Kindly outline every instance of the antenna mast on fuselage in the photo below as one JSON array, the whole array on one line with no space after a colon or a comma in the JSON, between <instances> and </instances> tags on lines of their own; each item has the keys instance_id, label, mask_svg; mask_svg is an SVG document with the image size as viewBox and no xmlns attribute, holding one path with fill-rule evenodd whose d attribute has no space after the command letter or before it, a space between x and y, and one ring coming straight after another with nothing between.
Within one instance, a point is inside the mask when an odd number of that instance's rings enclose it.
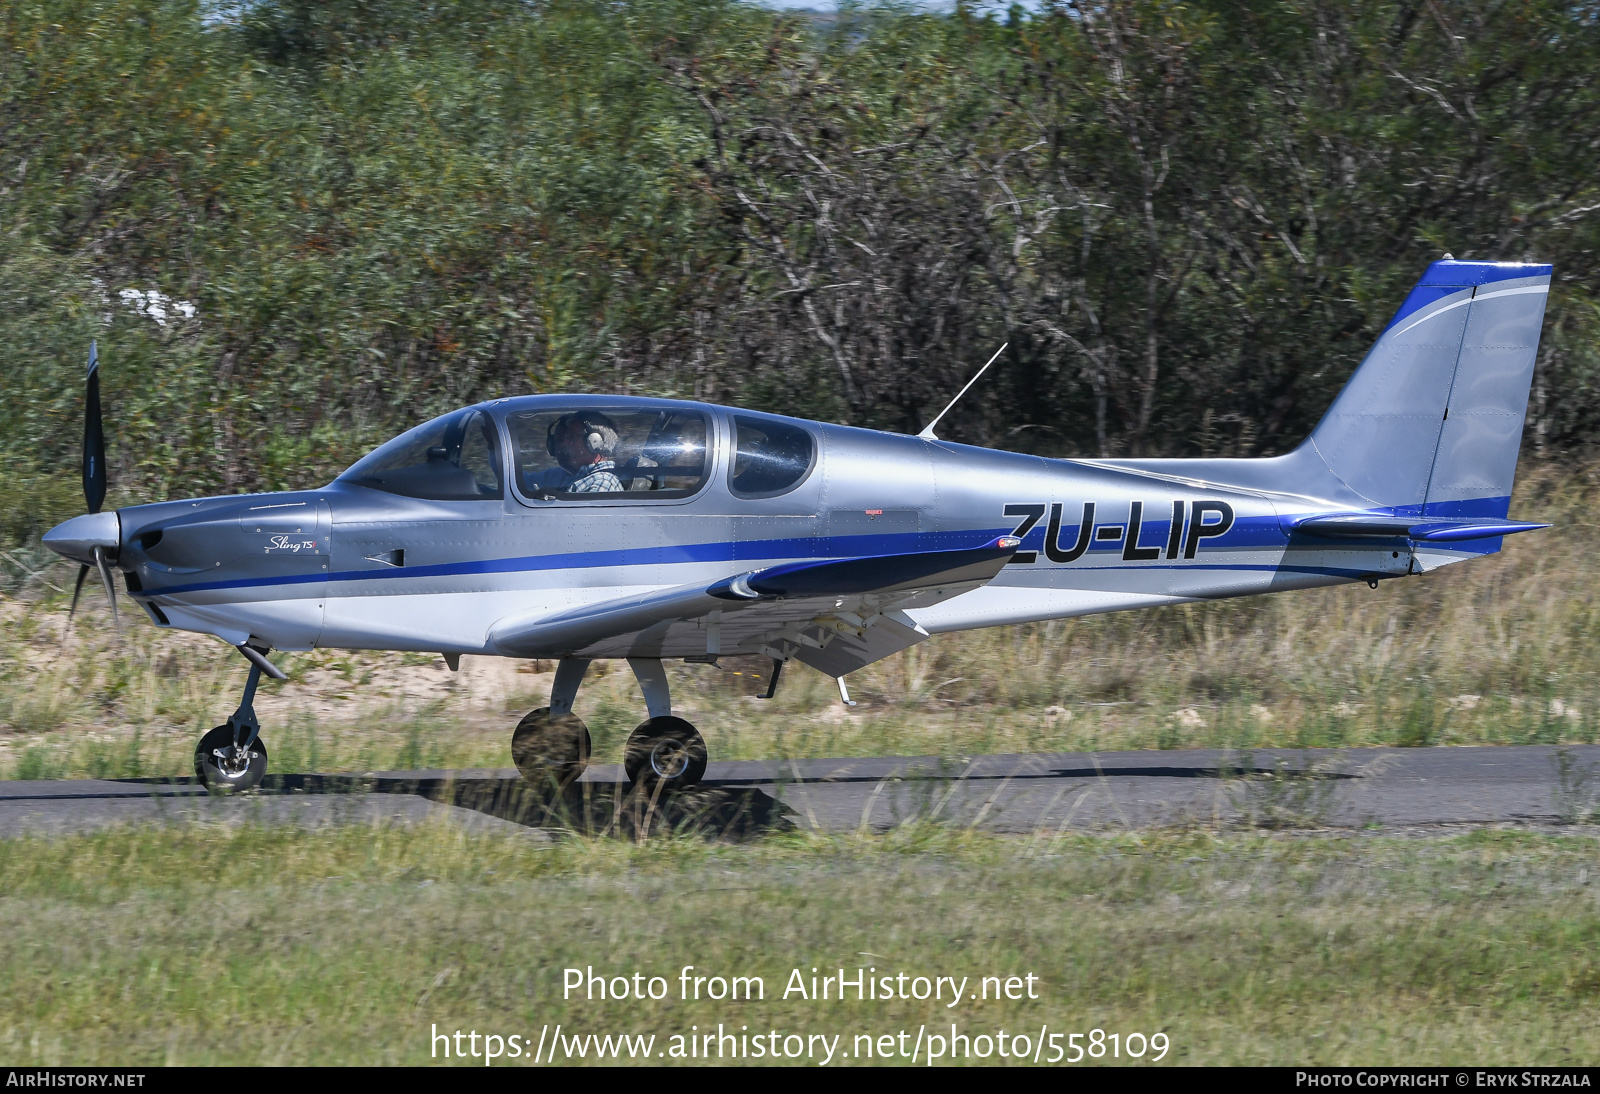
<instances>
[{"instance_id":1,"label":"antenna mast on fuselage","mask_svg":"<svg viewBox=\"0 0 1600 1094\"><path fill-rule=\"evenodd\" d=\"M995 353L978 371L940 413L917 435L920 439L938 440L934 432L934 428L938 423L956 404L1005 350L1010 343L1004 343Z\"/></svg>"}]
</instances>

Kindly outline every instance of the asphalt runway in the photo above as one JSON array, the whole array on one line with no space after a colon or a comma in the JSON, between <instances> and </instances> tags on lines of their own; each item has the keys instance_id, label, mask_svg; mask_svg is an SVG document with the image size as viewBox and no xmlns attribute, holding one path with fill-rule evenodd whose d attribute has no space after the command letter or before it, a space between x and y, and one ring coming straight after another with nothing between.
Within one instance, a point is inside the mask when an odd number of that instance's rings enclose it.
<instances>
[{"instance_id":1,"label":"asphalt runway","mask_svg":"<svg viewBox=\"0 0 1600 1094\"><path fill-rule=\"evenodd\" d=\"M1228 752L1156 751L983 756L952 763L928 757L712 763L700 788L654 800L632 792L614 765L596 765L561 796L541 795L525 785L513 770L383 772L360 775L275 775L257 792L229 799L212 799L190 780L0 781L0 835L64 833L124 824L254 823L298 826L414 824L445 820L474 831L513 831L544 839L570 829L631 835L685 828L735 839L786 826L831 831L887 828L917 820L1006 832L1049 832L1202 825L1288 828L1405 829L1467 825L1554 825L1600 811L1600 745L1565 749L1565 769L1556 748L1532 746Z\"/></svg>"}]
</instances>

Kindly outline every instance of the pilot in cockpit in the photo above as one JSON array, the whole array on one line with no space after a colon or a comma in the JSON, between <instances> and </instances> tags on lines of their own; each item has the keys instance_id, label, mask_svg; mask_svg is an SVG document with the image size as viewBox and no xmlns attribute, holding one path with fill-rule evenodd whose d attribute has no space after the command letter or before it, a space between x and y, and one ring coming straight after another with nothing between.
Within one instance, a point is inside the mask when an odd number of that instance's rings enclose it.
<instances>
[{"instance_id":1,"label":"pilot in cockpit","mask_svg":"<svg viewBox=\"0 0 1600 1094\"><path fill-rule=\"evenodd\" d=\"M614 424L606 415L597 411L578 411L563 415L551 423L547 432L546 450L557 460L559 467L546 469L534 476L538 489L571 493L622 492L623 486L616 473L614 456L619 444L619 436Z\"/></svg>"}]
</instances>

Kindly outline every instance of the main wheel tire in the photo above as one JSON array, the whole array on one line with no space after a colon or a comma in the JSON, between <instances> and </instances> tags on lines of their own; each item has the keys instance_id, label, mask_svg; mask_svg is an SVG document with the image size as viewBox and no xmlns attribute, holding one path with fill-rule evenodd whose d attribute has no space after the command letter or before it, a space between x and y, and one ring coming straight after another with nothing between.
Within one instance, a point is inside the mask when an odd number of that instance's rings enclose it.
<instances>
[{"instance_id":1,"label":"main wheel tire","mask_svg":"<svg viewBox=\"0 0 1600 1094\"><path fill-rule=\"evenodd\" d=\"M707 764L707 748L698 730L686 720L672 716L650 718L634 730L626 743L623 766L631 783L644 788L682 789L698 784L704 776Z\"/></svg>"},{"instance_id":2,"label":"main wheel tire","mask_svg":"<svg viewBox=\"0 0 1600 1094\"><path fill-rule=\"evenodd\" d=\"M514 732L512 742L512 758L519 771L530 784L542 788L553 784L562 788L577 778L587 765L591 754L591 739L586 726L581 719L571 713L555 715L547 707L534 710L523 718Z\"/></svg>"},{"instance_id":3,"label":"main wheel tire","mask_svg":"<svg viewBox=\"0 0 1600 1094\"><path fill-rule=\"evenodd\" d=\"M253 789L260 784L267 770L268 760L267 750L259 735L243 756L235 750L234 727L228 723L213 729L204 735L197 745L194 760L194 767L197 778L214 795Z\"/></svg>"}]
</instances>

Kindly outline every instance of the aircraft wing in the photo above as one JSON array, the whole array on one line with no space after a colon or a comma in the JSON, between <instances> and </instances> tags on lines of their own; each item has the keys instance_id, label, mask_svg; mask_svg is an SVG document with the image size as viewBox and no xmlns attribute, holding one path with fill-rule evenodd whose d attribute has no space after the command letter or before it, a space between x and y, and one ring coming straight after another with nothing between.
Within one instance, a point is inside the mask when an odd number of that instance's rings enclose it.
<instances>
[{"instance_id":1,"label":"aircraft wing","mask_svg":"<svg viewBox=\"0 0 1600 1094\"><path fill-rule=\"evenodd\" d=\"M618 598L563 612L506 618L490 629L490 646L502 655L523 657L702 657L759 654L800 660L836 678L928 637L904 611L935 604L989 583L1013 557L1020 540L1005 535L977 548L793 563L747 572L707 585L687 585Z\"/></svg>"}]
</instances>

